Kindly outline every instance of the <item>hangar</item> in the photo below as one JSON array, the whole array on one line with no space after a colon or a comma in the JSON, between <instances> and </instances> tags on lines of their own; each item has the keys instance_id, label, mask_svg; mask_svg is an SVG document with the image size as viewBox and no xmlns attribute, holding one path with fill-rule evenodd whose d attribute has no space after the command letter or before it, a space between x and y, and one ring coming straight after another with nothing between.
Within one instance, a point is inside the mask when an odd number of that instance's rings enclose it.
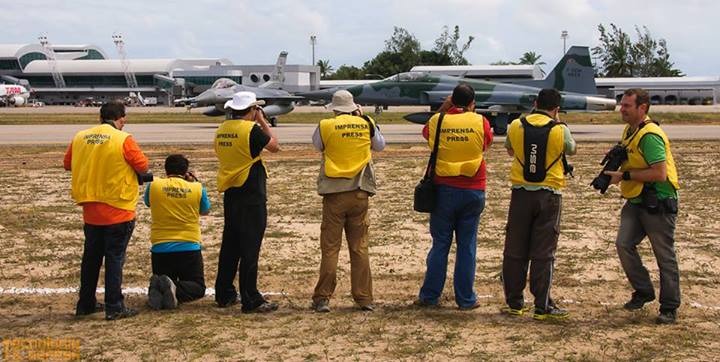
<instances>
[{"instance_id":1,"label":"hangar","mask_svg":"<svg viewBox=\"0 0 720 362\"><path fill-rule=\"evenodd\" d=\"M154 103L171 105L173 99L194 96L206 90L219 78L227 78L244 85L257 86L265 82L275 69L275 65L234 65L230 60L223 58L181 59L110 59L102 49L93 45L52 45L49 50L38 44L0 44L0 81L25 85L32 89L34 99L49 104L74 104L89 99L100 101L127 97L132 92L138 94ZM319 86L319 67L303 65L285 65L285 88L290 91L304 91L317 90Z\"/></svg>"}]
</instances>

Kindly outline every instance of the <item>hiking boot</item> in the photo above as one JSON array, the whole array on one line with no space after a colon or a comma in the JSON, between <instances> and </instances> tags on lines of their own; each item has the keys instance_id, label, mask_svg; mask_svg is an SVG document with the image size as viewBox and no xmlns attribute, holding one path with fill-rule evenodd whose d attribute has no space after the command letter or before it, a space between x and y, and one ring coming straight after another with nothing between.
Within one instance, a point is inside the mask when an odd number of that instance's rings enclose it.
<instances>
[{"instance_id":1,"label":"hiking boot","mask_svg":"<svg viewBox=\"0 0 720 362\"><path fill-rule=\"evenodd\" d=\"M417 298L413 303L413 304L415 307L424 308L439 308L439 304L436 303L434 304L430 302Z\"/></svg>"},{"instance_id":2,"label":"hiking boot","mask_svg":"<svg viewBox=\"0 0 720 362\"><path fill-rule=\"evenodd\" d=\"M313 302L311 309L318 313L327 313L331 311L329 305L329 301L325 299L323 299L317 302Z\"/></svg>"},{"instance_id":3,"label":"hiking boot","mask_svg":"<svg viewBox=\"0 0 720 362\"><path fill-rule=\"evenodd\" d=\"M514 308L509 306L505 306L500 309L500 312L507 315L512 316L522 316L524 313L529 311L530 309L527 307Z\"/></svg>"},{"instance_id":4,"label":"hiking boot","mask_svg":"<svg viewBox=\"0 0 720 362\"><path fill-rule=\"evenodd\" d=\"M676 310L669 310L667 311L661 311L656 319L656 324L672 324L676 323L677 315L677 314Z\"/></svg>"},{"instance_id":5,"label":"hiking boot","mask_svg":"<svg viewBox=\"0 0 720 362\"><path fill-rule=\"evenodd\" d=\"M462 311L467 311L479 308L481 305L479 301L477 301L471 305L467 306L458 306L458 309Z\"/></svg>"},{"instance_id":6,"label":"hiking boot","mask_svg":"<svg viewBox=\"0 0 720 362\"><path fill-rule=\"evenodd\" d=\"M277 305L279 304L275 303L266 301L261 304L255 308L250 310L242 310L242 313L269 313L277 310L279 306Z\"/></svg>"},{"instance_id":7,"label":"hiking boot","mask_svg":"<svg viewBox=\"0 0 720 362\"><path fill-rule=\"evenodd\" d=\"M162 293L158 285L160 279L158 275L153 274L150 279L148 290L148 304L152 310L158 310L162 308Z\"/></svg>"},{"instance_id":8,"label":"hiking boot","mask_svg":"<svg viewBox=\"0 0 720 362\"><path fill-rule=\"evenodd\" d=\"M137 315L139 313L135 310L127 307L123 307L121 310L113 312L106 313L105 319L109 321L132 317Z\"/></svg>"},{"instance_id":9,"label":"hiking boot","mask_svg":"<svg viewBox=\"0 0 720 362\"><path fill-rule=\"evenodd\" d=\"M84 316L90 315L96 313L104 311L104 304L97 301L93 309L86 309L76 308L75 316L79 317Z\"/></svg>"},{"instance_id":10,"label":"hiking boot","mask_svg":"<svg viewBox=\"0 0 720 362\"><path fill-rule=\"evenodd\" d=\"M561 309L551 305L546 309L536 307L534 313L533 318L536 320L559 320L567 318L570 314L565 310Z\"/></svg>"},{"instance_id":11,"label":"hiking boot","mask_svg":"<svg viewBox=\"0 0 720 362\"><path fill-rule=\"evenodd\" d=\"M648 294L642 293L635 291L632 295L631 300L624 304L623 308L627 310L638 310L642 308L645 304L654 300L655 298L653 294Z\"/></svg>"},{"instance_id":12,"label":"hiking boot","mask_svg":"<svg viewBox=\"0 0 720 362\"><path fill-rule=\"evenodd\" d=\"M372 312L375 310L375 306L371 303L372 304L368 304L360 306L361 311ZM329 306L328 309L329 311Z\"/></svg>"},{"instance_id":13,"label":"hiking boot","mask_svg":"<svg viewBox=\"0 0 720 362\"><path fill-rule=\"evenodd\" d=\"M162 309L175 309L178 305L178 301L176 295L176 287L173 281L166 275L161 275L158 277L157 288L162 294L162 299L161 301Z\"/></svg>"}]
</instances>

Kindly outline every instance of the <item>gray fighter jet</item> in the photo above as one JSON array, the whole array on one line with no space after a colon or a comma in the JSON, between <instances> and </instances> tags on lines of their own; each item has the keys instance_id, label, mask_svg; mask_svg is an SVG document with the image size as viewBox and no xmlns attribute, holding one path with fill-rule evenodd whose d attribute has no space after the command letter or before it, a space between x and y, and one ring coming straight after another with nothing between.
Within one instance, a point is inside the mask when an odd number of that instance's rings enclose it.
<instances>
[{"instance_id":1,"label":"gray fighter jet","mask_svg":"<svg viewBox=\"0 0 720 362\"><path fill-rule=\"evenodd\" d=\"M232 98L233 94L242 91L247 91L255 93L258 99L265 100L266 104L263 109L270 122L273 127L277 125L277 116L291 112L294 108L294 102L304 98L295 96L286 91L281 89L284 82L284 68L288 53L284 51L279 55L274 72L269 80L258 87L247 86L239 84L230 79L224 78L217 79L210 88L195 97L179 99L173 101L177 104L186 104L189 108L204 107L211 107L202 113L207 116L221 116L225 115L224 103Z\"/></svg>"},{"instance_id":2,"label":"gray fighter jet","mask_svg":"<svg viewBox=\"0 0 720 362\"><path fill-rule=\"evenodd\" d=\"M556 88L562 92L561 111L590 111L615 110L616 100L593 95L597 93L594 77L594 70L592 66L588 47L572 46L546 79L518 82L514 84L492 82L458 77L415 72L397 74L378 82L345 88L354 95L355 102L366 105L375 105L378 111L381 107L403 105L429 105L431 110L437 109L458 84L470 84L475 90L476 111L484 115L490 120L495 134L505 134L508 122L532 110L534 100L541 88ZM297 94L311 100L329 101L337 88ZM417 112L403 117L410 122L424 124L435 113L431 112Z\"/></svg>"}]
</instances>

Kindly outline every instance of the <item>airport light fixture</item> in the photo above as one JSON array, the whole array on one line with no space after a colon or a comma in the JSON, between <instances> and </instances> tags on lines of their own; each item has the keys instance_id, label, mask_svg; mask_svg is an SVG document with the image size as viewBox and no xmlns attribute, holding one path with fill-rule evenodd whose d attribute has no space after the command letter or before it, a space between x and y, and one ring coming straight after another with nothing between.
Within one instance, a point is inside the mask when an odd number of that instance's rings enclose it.
<instances>
[{"instance_id":1,"label":"airport light fixture","mask_svg":"<svg viewBox=\"0 0 720 362\"><path fill-rule=\"evenodd\" d=\"M566 52L566 41L569 35L567 30L562 30L561 34L561 38L563 41L563 56Z\"/></svg>"},{"instance_id":2,"label":"airport light fixture","mask_svg":"<svg viewBox=\"0 0 720 362\"><path fill-rule=\"evenodd\" d=\"M310 36L310 40L312 51L312 64L313 66L316 65L315 54L315 46L317 42L317 38L316 35L312 35Z\"/></svg>"}]
</instances>

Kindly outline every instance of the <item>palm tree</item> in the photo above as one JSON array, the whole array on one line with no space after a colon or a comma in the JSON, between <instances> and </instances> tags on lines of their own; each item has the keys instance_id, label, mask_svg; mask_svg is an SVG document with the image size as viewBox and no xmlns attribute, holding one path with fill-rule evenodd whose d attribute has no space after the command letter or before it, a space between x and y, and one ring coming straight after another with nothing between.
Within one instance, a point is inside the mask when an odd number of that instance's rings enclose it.
<instances>
[{"instance_id":1,"label":"palm tree","mask_svg":"<svg viewBox=\"0 0 720 362\"><path fill-rule=\"evenodd\" d=\"M529 65L544 65L547 63L543 62L538 62L542 55L539 55L532 51L528 51L530 52L525 52L520 58L518 62L518 64Z\"/></svg>"},{"instance_id":2,"label":"palm tree","mask_svg":"<svg viewBox=\"0 0 720 362\"><path fill-rule=\"evenodd\" d=\"M328 75L334 71L333 67L329 64L329 60L318 60L316 64L320 68L321 78L323 79L327 78Z\"/></svg>"}]
</instances>

